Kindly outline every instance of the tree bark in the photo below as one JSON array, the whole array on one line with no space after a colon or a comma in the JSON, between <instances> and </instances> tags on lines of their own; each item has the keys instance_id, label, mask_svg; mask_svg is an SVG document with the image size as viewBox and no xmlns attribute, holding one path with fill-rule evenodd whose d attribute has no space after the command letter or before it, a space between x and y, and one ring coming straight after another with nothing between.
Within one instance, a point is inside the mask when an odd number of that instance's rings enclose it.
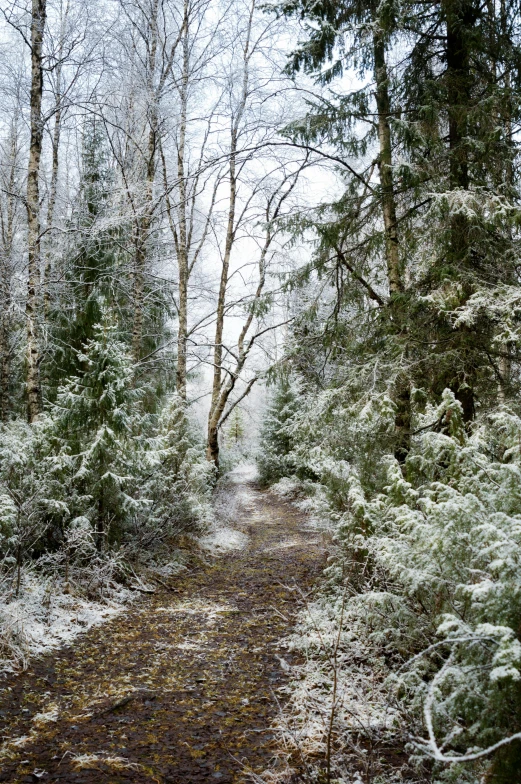
<instances>
[{"instance_id":1,"label":"tree bark","mask_svg":"<svg viewBox=\"0 0 521 784\"><path fill-rule=\"evenodd\" d=\"M40 410L39 358L37 332L38 306L38 293L41 256L39 176L43 137L42 95L43 91L43 41L46 18L46 0L32 0L31 39L31 78L30 101L30 138L26 202L28 226L28 274L26 312L27 334L27 416L30 423L35 422Z\"/></svg>"},{"instance_id":2,"label":"tree bark","mask_svg":"<svg viewBox=\"0 0 521 784\"><path fill-rule=\"evenodd\" d=\"M10 343L10 312L12 299L11 290L13 244L15 227L16 195L17 143L17 127L12 127L11 135L9 177L7 181L6 208L5 217L2 213L1 220L0 284L0 421L6 422L9 415L9 390L11 378L11 361L12 351Z\"/></svg>"},{"instance_id":3,"label":"tree bark","mask_svg":"<svg viewBox=\"0 0 521 784\"><path fill-rule=\"evenodd\" d=\"M236 129L232 129L232 134L229 175L230 183L228 217L225 246L219 288L216 315L216 325L214 341L213 366L213 380L211 402L208 423L208 439L207 458L218 467L219 459L218 426L222 409L220 404L222 376L223 348L224 319L230 260L235 234L235 214L237 189L236 172L237 134Z\"/></svg>"},{"instance_id":4,"label":"tree bark","mask_svg":"<svg viewBox=\"0 0 521 784\"><path fill-rule=\"evenodd\" d=\"M447 69L446 74L449 135L449 171L450 189L469 190L468 152L465 141L467 125L467 115L470 96L468 47L465 38L465 31L470 25L470 10L467 3L460 3L453 0L445 0L443 5L446 22L446 55ZM451 260L456 267L466 266L468 259L469 242L468 233L468 221L464 215L456 214L451 217L451 231L450 242Z\"/></svg>"},{"instance_id":5,"label":"tree bark","mask_svg":"<svg viewBox=\"0 0 521 784\"><path fill-rule=\"evenodd\" d=\"M62 67L63 43L62 39L58 53L59 60L56 70L56 108L52 141L52 161L51 178L47 211L47 230L51 232L47 237L48 247L46 255L43 285L43 299L44 317L48 316L51 305L51 292L50 288L52 271L52 246L50 242L52 238L52 230L57 194L59 166L59 154L62 120L62 93L61 89Z\"/></svg>"},{"instance_id":6,"label":"tree bark","mask_svg":"<svg viewBox=\"0 0 521 784\"><path fill-rule=\"evenodd\" d=\"M514 152L512 142L512 95L511 72L507 67L504 76L504 83L505 99L502 104L500 116L504 129L505 137L507 141L506 145L509 151L506 157L502 177L510 193L514 186L514 173L513 164ZM504 405L507 400L511 379L512 365L510 356L513 348L512 344L507 341L502 347L499 363L500 382L498 386L498 399L500 404ZM508 39L508 20L505 0L500 1L500 33L502 38ZM491 1L489 14L494 15L494 5ZM494 76L497 77L497 66L494 62Z\"/></svg>"},{"instance_id":7,"label":"tree bark","mask_svg":"<svg viewBox=\"0 0 521 784\"><path fill-rule=\"evenodd\" d=\"M59 107L56 112L52 144L52 167L50 188L47 215L47 229L51 230L53 224L56 201L59 164L59 149L61 129L61 119L62 111ZM51 292L50 288L52 271L52 248L48 247L46 254L43 287L43 295L44 313L46 317L50 311L51 301ZM48 237L48 242L52 237L52 233Z\"/></svg>"},{"instance_id":8,"label":"tree bark","mask_svg":"<svg viewBox=\"0 0 521 784\"><path fill-rule=\"evenodd\" d=\"M240 97L235 112L232 116L229 157L229 192L228 215L225 243L216 311L216 325L214 341L213 366L213 380L211 402L208 420L208 433L207 460L214 462L218 469L219 459L218 429L220 417L224 409L221 405L221 397L223 349L224 319L231 253L235 239L235 217L237 193L237 177L236 173L239 129L245 110L249 91L250 41L255 4L255 0L251 1L246 38L243 51L243 73Z\"/></svg>"},{"instance_id":9,"label":"tree bark","mask_svg":"<svg viewBox=\"0 0 521 784\"><path fill-rule=\"evenodd\" d=\"M466 140L471 91L470 63L467 36L474 23L473 11L469 0L446 0L441 4L446 24L446 78L449 134L448 138L449 152L449 185L451 190L468 191L470 182L469 177L469 161ZM454 274L462 283L462 305L472 293L472 283L469 278L470 264L469 224L466 215L459 212L450 216L449 262ZM450 382L450 386L462 406L464 422L468 423L475 418L475 405L473 383L474 369L471 365L464 369L465 378L459 378L460 370ZM460 351L465 352L465 344L474 339L468 330L462 329L460 337Z\"/></svg>"},{"instance_id":10,"label":"tree bark","mask_svg":"<svg viewBox=\"0 0 521 784\"><path fill-rule=\"evenodd\" d=\"M135 236L134 310L132 344L133 361L136 365L141 358L143 331L143 321L145 281L149 242L153 219L153 194L156 169L156 161L158 126L158 115L157 96L154 83L158 42L158 14L159 0L154 0L151 17L149 21L149 45L147 67L147 81L149 105L149 125L144 195L144 202L136 219Z\"/></svg>"},{"instance_id":11,"label":"tree bark","mask_svg":"<svg viewBox=\"0 0 521 784\"><path fill-rule=\"evenodd\" d=\"M179 197L178 210L178 240L176 244L178 267L178 324L176 390L183 401L187 398L187 350L188 320L187 305L189 272L188 249L186 173L185 170L188 88L190 62L189 57L189 35L188 4L185 0L184 11L184 31L182 43L183 55L183 66L180 90L180 119L177 156L178 193Z\"/></svg>"},{"instance_id":12,"label":"tree bark","mask_svg":"<svg viewBox=\"0 0 521 784\"><path fill-rule=\"evenodd\" d=\"M385 42L382 33L378 31L373 36L374 68L378 122L379 157L378 161L382 198L382 210L385 234L386 263L390 298L390 311L395 328L404 336L403 320L401 310L403 306L397 299L404 289L397 224L397 217L394 180L392 166L392 146L391 131L389 119L391 110L389 91L389 82L385 52ZM394 452L396 459L403 464L410 450L411 416L410 379L404 374L397 377L394 400L396 406L395 423Z\"/></svg>"},{"instance_id":13,"label":"tree bark","mask_svg":"<svg viewBox=\"0 0 521 784\"><path fill-rule=\"evenodd\" d=\"M382 195L382 207L386 244L386 253L388 282L391 298L403 291L403 284L399 248L396 213L395 193L392 166L392 148L390 122L390 111L389 82L385 54L385 44L383 36L380 32L376 32L373 39L374 49L374 71L376 86L376 99L378 119L378 129L379 151L378 163Z\"/></svg>"}]
</instances>

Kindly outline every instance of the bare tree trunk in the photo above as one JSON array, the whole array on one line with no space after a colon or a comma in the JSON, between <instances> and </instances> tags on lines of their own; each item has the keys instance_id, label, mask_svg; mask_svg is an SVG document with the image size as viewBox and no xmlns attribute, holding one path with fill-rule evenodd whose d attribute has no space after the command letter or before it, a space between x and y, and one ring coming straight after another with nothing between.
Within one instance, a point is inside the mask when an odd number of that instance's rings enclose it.
<instances>
[{"instance_id":1,"label":"bare tree trunk","mask_svg":"<svg viewBox=\"0 0 521 784\"><path fill-rule=\"evenodd\" d=\"M53 223L57 192L59 161L59 149L61 129L61 107L56 111L52 145L52 166L51 179L47 212L47 228L51 230ZM52 249L49 247L46 253L43 287L43 297L44 315L47 316L50 310L51 298L50 286L52 271Z\"/></svg>"},{"instance_id":2,"label":"bare tree trunk","mask_svg":"<svg viewBox=\"0 0 521 784\"><path fill-rule=\"evenodd\" d=\"M506 157L503 176L509 190L513 189L514 181L512 139L512 95L511 74L508 68L504 75L504 84L506 95L506 99L503 104L500 120L504 125L509 153ZM501 353L499 359L499 369L500 381L498 387L498 399L501 405L505 405L511 380L512 366L510 355L513 347L511 343L507 342L501 347ZM508 18L504 0L500 1L500 15L501 33L504 38L508 38ZM494 17L494 4L490 1L489 12ZM497 64L494 62L494 77L497 78Z\"/></svg>"},{"instance_id":3,"label":"bare tree trunk","mask_svg":"<svg viewBox=\"0 0 521 784\"><path fill-rule=\"evenodd\" d=\"M9 414L9 392L11 356L9 342L9 327L8 316L10 305L10 295L9 284L4 275L4 270L2 270L1 291L1 302L2 312L0 316L0 421L6 422Z\"/></svg>"},{"instance_id":4,"label":"bare tree trunk","mask_svg":"<svg viewBox=\"0 0 521 784\"><path fill-rule=\"evenodd\" d=\"M187 348L188 320L187 305L189 272L188 249L186 177L185 167L186 145L187 113L189 66L189 43L188 2L185 0L184 11L184 33L182 42L183 52L183 66L180 90L180 119L177 158L177 170L179 199L178 210L178 240L176 244L178 267L178 321L177 358L176 389L182 399L186 400L187 370Z\"/></svg>"},{"instance_id":5,"label":"bare tree trunk","mask_svg":"<svg viewBox=\"0 0 521 784\"><path fill-rule=\"evenodd\" d=\"M34 422L40 411L39 354L37 335L38 301L38 293L41 253L40 227L39 176L43 137L42 97L43 89L43 40L46 17L46 0L32 0L31 43L30 138L26 201L28 225L28 282L26 308L27 334L27 413L29 422Z\"/></svg>"},{"instance_id":6,"label":"bare tree trunk","mask_svg":"<svg viewBox=\"0 0 521 784\"><path fill-rule=\"evenodd\" d=\"M135 232L135 264L134 287L134 310L132 344L134 362L138 363L141 357L143 330L143 319L146 266L148 254L147 250L153 218L153 191L156 169L156 160L158 125L158 115L157 96L154 83L158 41L158 12L159 0L154 0L151 17L149 21L149 42L147 69L147 80L149 104L149 127L146 169L144 202L141 215L137 217Z\"/></svg>"},{"instance_id":7,"label":"bare tree trunk","mask_svg":"<svg viewBox=\"0 0 521 784\"><path fill-rule=\"evenodd\" d=\"M11 365L10 331L9 316L11 303L10 254L4 244L0 258L0 379L0 421L4 422L7 421L9 413L9 392Z\"/></svg>"},{"instance_id":8,"label":"bare tree trunk","mask_svg":"<svg viewBox=\"0 0 521 784\"><path fill-rule=\"evenodd\" d=\"M391 109L388 85L388 75L385 54L385 43L382 33L376 32L373 39L374 53L374 70L376 85L376 97L378 120L379 155L378 162L382 195L382 208L386 247L386 260L391 310L395 325L400 329L401 315L399 310L402 305L396 301L397 295L404 291L397 225L395 191L392 167L392 144L389 118ZM411 416L410 383L408 378L404 375L397 378L394 400L396 406L395 423L395 456L400 463L404 463L410 448Z\"/></svg>"},{"instance_id":9,"label":"bare tree trunk","mask_svg":"<svg viewBox=\"0 0 521 784\"><path fill-rule=\"evenodd\" d=\"M235 128L232 132L232 138L229 173L230 183L228 218L224 255L222 266L216 313L216 325L214 343L213 366L213 380L211 402L208 423L207 459L213 462L218 468L219 458L218 426L223 407L220 404L220 397L222 378L223 340L226 293L229 275L229 267L235 232L235 217L237 186L236 177L236 164L237 136Z\"/></svg>"},{"instance_id":10,"label":"bare tree trunk","mask_svg":"<svg viewBox=\"0 0 521 784\"><path fill-rule=\"evenodd\" d=\"M237 193L237 178L236 173L239 129L245 111L249 90L249 71L251 54L250 43L255 0L251 1L250 10L243 53L243 74L240 98L235 113L232 118L229 158L229 195L227 227L217 304L213 360L213 380L211 401L208 422L207 459L212 462L218 467L219 457L218 427L221 414L220 396L222 379L224 319L231 253L235 239L235 217Z\"/></svg>"},{"instance_id":11,"label":"bare tree trunk","mask_svg":"<svg viewBox=\"0 0 521 784\"><path fill-rule=\"evenodd\" d=\"M392 149L390 123L390 102L388 84L388 75L385 54L385 43L381 33L375 33L373 41L374 47L374 70L376 85L376 97L378 120L379 155L378 162L382 195L382 206L386 243L386 256L389 287L391 298L403 290L397 226L395 196L392 166Z\"/></svg>"},{"instance_id":12,"label":"bare tree trunk","mask_svg":"<svg viewBox=\"0 0 521 784\"><path fill-rule=\"evenodd\" d=\"M52 230L57 195L57 191L59 167L59 153L62 119L62 94L61 90L62 68L62 57L63 47L61 44L58 54L59 60L56 70L56 108L52 144L52 163L51 178L47 211L47 219L46 224L48 230ZM52 248L50 247L51 233L47 239L49 246L46 253L43 286L43 305L45 318L49 313L51 302L51 294L50 287L52 271Z\"/></svg>"},{"instance_id":13,"label":"bare tree trunk","mask_svg":"<svg viewBox=\"0 0 521 784\"><path fill-rule=\"evenodd\" d=\"M242 327L237 343L236 361L234 367L227 371L227 381L220 384L218 392L212 399L208 428L207 459L211 461L219 468L219 430L226 421L238 403L248 395L258 377L253 377L247 384L242 394L232 404L228 403L244 368L255 342L259 336L271 328L263 329L259 332L248 337L254 318L255 308L252 307ZM265 217L266 233L259 259L259 277L252 304L258 303L262 297L266 280L266 270L268 254L274 238L273 227L280 214L283 204L295 187L301 171L298 171L286 177L284 184L289 184L287 188L280 187L268 200Z\"/></svg>"},{"instance_id":14,"label":"bare tree trunk","mask_svg":"<svg viewBox=\"0 0 521 784\"><path fill-rule=\"evenodd\" d=\"M238 341L238 357L235 367L230 371L227 383L220 386L215 400L212 395L212 407L209 419L207 449L207 459L215 464L216 468L219 469L219 430L225 419L223 415L230 396L244 367L255 338L250 339L245 346L245 339L253 320L253 311L248 317L241 331ZM271 237L268 233L266 243L262 252L259 268L260 276L254 299L260 299L265 283L265 257L271 241Z\"/></svg>"},{"instance_id":15,"label":"bare tree trunk","mask_svg":"<svg viewBox=\"0 0 521 784\"><path fill-rule=\"evenodd\" d=\"M468 109L471 101L470 88L470 63L466 31L472 28L474 21L474 12L472 3L468 0L444 0L442 6L446 23L446 71L449 141L449 183L452 190L469 190L469 165L466 139L468 119ZM472 293L472 284L468 282L468 277L465 273L471 262L470 253L469 223L465 214L460 211L450 217L450 234L449 259L454 270L462 282L462 305ZM448 382L463 409L463 419L467 424L475 418L475 396L473 387L474 367L470 364L464 369L466 377L458 378L462 371L458 368ZM467 353L472 332L463 327L460 331L460 353Z\"/></svg>"},{"instance_id":16,"label":"bare tree trunk","mask_svg":"<svg viewBox=\"0 0 521 784\"><path fill-rule=\"evenodd\" d=\"M11 369L10 323L12 259L15 220L16 200L17 140L17 130L16 126L11 129L11 137L9 171L6 192L6 214L1 216L1 238L2 242L0 253L0 421L7 421L9 413L9 392Z\"/></svg>"}]
</instances>

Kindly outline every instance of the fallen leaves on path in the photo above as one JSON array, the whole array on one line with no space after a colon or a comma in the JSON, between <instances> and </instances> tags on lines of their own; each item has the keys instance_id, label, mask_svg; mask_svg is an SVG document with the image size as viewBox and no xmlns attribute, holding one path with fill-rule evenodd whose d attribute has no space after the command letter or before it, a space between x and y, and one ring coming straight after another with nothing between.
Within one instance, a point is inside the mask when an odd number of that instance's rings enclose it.
<instances>
[{"instance_id":1,"label":"fallen leaves on path","mask_svg":"<svg viewBox=\"0 0 521 784\"><path fill-rule=\"evenodd\" d=\"M307 530L303 515L279 499L250 485L243 504L237 504L236 530L248 536L247 548L231 551L209 563L199 563L188 575L177 576L171 586L178 590L147 595L124 615L89 631L74 646L34 661L30 670L17 676L6 676L1 684L0 713L3 737L1 782L66 782L70 784L119 784L220 782L226 784L248 780L248 772L259 773L268 767L276 744L270 727L278 709L277 692L291 675L292 655L279 652L276 642L287 633L299 608L299 592L286 588L294 583L308 592L324 564L324 550L314 531Z\"/></svg>"}]
</instances>

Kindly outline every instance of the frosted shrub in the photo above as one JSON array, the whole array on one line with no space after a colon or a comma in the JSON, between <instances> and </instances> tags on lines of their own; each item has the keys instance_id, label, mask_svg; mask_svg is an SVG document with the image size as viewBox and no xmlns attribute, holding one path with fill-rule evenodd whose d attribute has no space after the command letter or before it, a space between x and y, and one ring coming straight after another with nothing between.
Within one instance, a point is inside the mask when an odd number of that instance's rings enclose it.
<instances>
[{"instance_id":1,"label":"frosted shrub","mask_svg":"<svg viewBox=\"0 0 521 784\"><path fill-rule=\"evenodd\" d=\"M284 477L294 474L296 470L295 459L292 453L295 443L292 431L298 405L298 385L295 379L282 377L277 383L272 393L262 428L257 462L259 470L260 481L265 484L273 483Z\"/></svg>"},{"instance_id":2,"label":"frosted shrub","mask_svg":"<svg viewBox=\"0 0 521 784\"><path fill-rule=\"evenodd\" d=\"M187 415L185 404L174 395L156 421L142 413L143 391L134 386L131 361L126 348L118 338L117 329L108 318L94 328L94 337L86 343L78 358L84 372L65 381L58 390L56 403L50 405L46 414L32 426L16 421L3 427L0 448L0 553L3 575L10 575L8 589L19 595L24 562L36 560L43 575L60 575L64 590L83 593L94 598L105 594L127 575L126 562L153 558L158 550L180 533L194 533L206 527L211 517L210 491L213 470L204 455L204 448Z\"/></svg>"},{"instance_id":3,"label":"frosted shrub","mask_svg":"<svg viewBox=\"0 0 521 784\"><path fill-rule=\"evenodd\" d=\"M500 746L495 756L481 753L521 729L521 645L518 638L521 625L521 481L520 454L521 420L506 412L498 412L471 437L464 432L459 404L447 389L436 415L444 431L423 434L406 462L407 480L394 459L388 458L388 483L384 492L368 500L356 475L350 479L351 511L344 516L339 534L348 551L363 545L391 588L386 594L384 614L367 611L376 596L372 591L358 598L369 627L367 637L389 656L395 691L402 701L423 716L425 739L415 743L416 752L439 760L440 780L454 780L455 771L488 770L492 781L509 781L508 776L521 762L519 740Z\"/></svg>"},{"instance_id":4,"label":"frosted shrub","mask_svg":"<svg viewBox=\"0 0 521 784\"><path fill-rule=\"evenodd\" d=\"M2 427L0 435L0 526L1 540L0 544L4 570L12 570L15 582L14 592L19 593L22 563L28 557L35 557L47 546L53 546L69 512L67 490L48 462L50 447L49 429L51 424L48 418L44 417L32 427L17 420Z\"/></svg>"},{"instance_id":5,"label":"frosted shrub","mask_svg":"<svg viewBox=\"0 0 521 784\"><path fill-rule=\"evenodd\" d=\"M301 632L291 642L308 650L302 684L293 692L294 722L305 733L309 717L321 715L324 726L333 675L323 643L339 624L328 620L327 603L338 619L338 604L348 585L343 612L344 630L339 651L343 678L355 677L354 661L370 667L378 695L374 715L395 716L392 728L381 724L380 742L395 744L396 733L409 732L409 748L418 776L441 782L512 782L521 766L521 740L505 741L521 731L521 418L504 408L482 418L470 433L464 425L462 407L449 389L444 392L440 404L415 415L417 434L404 467L382 450L382 434L392 422L392 405L386 396L352 404L340 389L320 392L291 418L292 459L318 478L312 490L316 511L336 522L338 552L328 568L320 647L309 655L309 639L314 636L314 626L303 615ZM361 716L367 710L365 686L349 709ZM341 738L349 730L338 712L333 730Z\"/></svg>"},{"instance_id":6,"label":"frosted shrub","mask_svg":"<svg viewBox=\"0 0 521 784\"><path fill-rule=\"evenodd\" d=\"M144 488L147 495L153 502L147 525L154 528L164 536L170 537L183 533L196 533L208 526L212 515L210 499L210 492L213 482L214 467L205 457L204 445L188 415L185 402L174 394L167 403L160 416L157 435L152 439L152 447L147 457L150 468L150 476Z\"/></svg>"}]
</instances>

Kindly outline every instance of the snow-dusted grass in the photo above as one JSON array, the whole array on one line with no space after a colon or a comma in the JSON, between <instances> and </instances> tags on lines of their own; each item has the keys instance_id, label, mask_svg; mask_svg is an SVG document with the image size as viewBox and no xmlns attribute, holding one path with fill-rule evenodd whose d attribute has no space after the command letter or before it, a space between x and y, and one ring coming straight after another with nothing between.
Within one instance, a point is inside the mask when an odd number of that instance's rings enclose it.
<instances>
[{"instance_id":1,"label":"snow-dusted grass","mask_svg":"<svg viewBox=\"0 0 521 784\"><path fill-rule=\"evenodd\" d=\"M280 713L276 725L286 749L296 757L306 759L310 770L324 768L329 755L334 782L347 784L361 780L377 781L372 777L379 774L378 756L372 751L386 739L391 742L403 732L403 718L391 700L385 680L389 673L383 659L375 658L374 652L365 645L354 618L350 618L346 606L345 596L333 601L329 594L307 604L301 612L294 632L280 643L280 648L299 652L304 658L303 663L291 667L291 682L281 690L289 696L284 709Z\"/></svg>"},{"instance_id":2,"label":"snow-dusted grass","mask_svg":"<svg viewBox=\"0 0 521 784\"><path fill-rule=\"evenodd\" d=\"M207 536L203 537L200 541L201 548L202 547L213 555L218 555L231 550L242 550L247 546L248 540L248 536L241 532L225 526L216 530Z\"/></svg>"},{"instance_id":3,"label":"snow-dusted grass","mask_svg":"<svg viewBox=\"0 0 521 784\"><path fill-rule=\"evenodd\" d=\"M63 585L54 582L34 572L27 572L23 577L18 598L7 595L0 599L0 671L11 671L26 667L30 658L70 643L80 634L93 626L101 623L118 614L133 597L131 592L122 588L104 601L94 601L64 592Z\"/></svg>"},{"instance_id":4,"label":"snow-dusted grass","mask_svg":"<svg viewBox=\"0 0 521 784\"><path fill-rule=\"evenodd\" d=\"M118 771L129 770L138 771L142 769L141 765L131 762L125 758L113 755L101 753L89 753L85 754L72 754L72 765L77 770L89 770L98 769L100 765L108 767L113 770Z\"/></svg>"},{"instance_id":5,"label":"snow-dusted grass","mask_svg":"<svg viewBox=\"0 0 521 784\"><path fill-rule=\"evenodd\" d=\"M236 527L246 512L250 520L255 510L255 497L251 485L258 477L257 467L253 464L241 464L228 474L217 491L214 498L214 506L215 514L212 529L198 541L200 546L214 556L218 556L234 550L246 549L249 539L247 535Z\"/></svg>"},{"instance_id":6,"label":"snow-dusted grass","mask_svg":"<svg viewBox=\"0 0 521 784\"><path fill-rule=\"evenodd\" d=\"M235 609L230 604L226 603L218 604L195 598L189 599L167 607L157 607L155 611L160 612L176 613L192 615L202 615L207 617L208 619L213 620L220 614L229 612Z\"/></svg>"}]
</instances>

